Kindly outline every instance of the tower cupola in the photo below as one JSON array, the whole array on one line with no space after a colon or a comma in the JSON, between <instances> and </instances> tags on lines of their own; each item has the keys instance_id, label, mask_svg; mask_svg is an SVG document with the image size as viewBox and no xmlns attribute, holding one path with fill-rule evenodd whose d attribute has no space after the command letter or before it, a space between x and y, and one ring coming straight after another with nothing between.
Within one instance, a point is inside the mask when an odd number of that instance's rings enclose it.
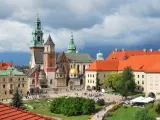
<instances>
[{"instance_id":1,"label":"tower cupola","mask_svg":"<svg viewBox=\"0 0 160 120\"><path fill-rule=\"evenodd\" d=\"M97 53L96 58L97 56L96 60L104 60L103 54L99 51L99 53Z\"/></svg>"},{"instance_id":2,"label":"tower cupola","mask_svg":"<svg viewBox=\"0 0 160 120\"><path fill-rule=\"evenodd\" d=\"M34 23L34 28L32 32L32 39L30 43L30 46L31 48L36 47L43 47L44 40L43 37L43 32L41 28L41 22L39 17L37 13L37 17Z\"/></svg>"},{"instance_id":3,"label":"tower cupola","mask_svg":"<svg viewBox=\"0 0 160 120\"><path fill-rule=\"evenodd\" d=\"M68 51L67 49L66 53L78 53L78 51L76 51L76 45L74 43L73 33L71 33L71 37L70 42L68 46Z\"/></svg>"}]
</instances>

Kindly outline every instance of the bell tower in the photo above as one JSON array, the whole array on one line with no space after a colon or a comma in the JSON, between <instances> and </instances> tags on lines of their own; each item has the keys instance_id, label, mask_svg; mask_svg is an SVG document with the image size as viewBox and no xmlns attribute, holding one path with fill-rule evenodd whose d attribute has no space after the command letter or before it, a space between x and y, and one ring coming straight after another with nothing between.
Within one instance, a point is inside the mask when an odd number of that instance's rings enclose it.
<instances>
[{"instance_id":1,"label":"bell tower","mask_svg":"<svg viewBox=\"0 0 160 120\"><path fill-rule=\"evenodd\" d=\"M32 32L32 39L30 43L30 68L32 68L36 66L37 62L36 60L38 59L38 60L42 62L37 64L43 64L43 55L42 57L44 48L43 46L44 42L43 37L43 32L41 28L41 22L39 17L37 13L37 17L34 23L34 28ZM36 58L37 57L39 58Z\"/></svg>"},{"instance_id":2,"label":"bell tower","mask_svg":"<svg viewBox=\"0 0 160 120\"><path fill-rule=\"evenodd\" d=\"M55 45L52 40L51 36L49 34L49 36L45 44L44 45L44 53L43 57L44 55L44 60L43 65L44 63L43 67L44 65L44 70L46 74L48 83L48 86L52 88L53 86L54 88L55 82L54 84L55 74L56 63L55 52Z\"/></svg>"}]
</instances>

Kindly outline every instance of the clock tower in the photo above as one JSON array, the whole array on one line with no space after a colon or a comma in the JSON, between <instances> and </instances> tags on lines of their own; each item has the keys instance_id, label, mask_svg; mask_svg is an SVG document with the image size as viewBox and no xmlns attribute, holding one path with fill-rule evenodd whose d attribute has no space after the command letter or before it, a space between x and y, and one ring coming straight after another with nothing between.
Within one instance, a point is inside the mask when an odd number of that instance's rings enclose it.
<instances>
[{"instance_id":1,"label":"clock tower","mask_svg":"<svg viewBox=\"0 0 160 120\"><path fill-rule=\"evenodd\" d=\"M41 22L39 17L37 13L37 17L35 22L34 23L34 28L32 32L32 39L30 43L30 68L32 68L36 66L37 64L39 65L43 65L43 55L42 57L44 49L43 45L44 41L43 36L43 32L41 28Z\"/></svg>"}]
</instances>

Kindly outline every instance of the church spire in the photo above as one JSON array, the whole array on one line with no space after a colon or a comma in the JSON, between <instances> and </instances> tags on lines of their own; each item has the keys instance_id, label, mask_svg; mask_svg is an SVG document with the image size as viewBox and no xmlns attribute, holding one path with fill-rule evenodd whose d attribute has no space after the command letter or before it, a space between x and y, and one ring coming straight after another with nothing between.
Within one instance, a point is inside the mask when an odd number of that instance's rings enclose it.
<instances>
[{"instance_id":1,"label":"church spire","mask_svg":"<svg viewBox=\"0 0 160 120\"><path fill-rule=\"evenodd\" d=\"M73 32L71 32L71 37L70 42L68 46L68 51L67 49L66 53L77 53L76 49L76 45L74 43Z\"/></svg>"}]
</instances>

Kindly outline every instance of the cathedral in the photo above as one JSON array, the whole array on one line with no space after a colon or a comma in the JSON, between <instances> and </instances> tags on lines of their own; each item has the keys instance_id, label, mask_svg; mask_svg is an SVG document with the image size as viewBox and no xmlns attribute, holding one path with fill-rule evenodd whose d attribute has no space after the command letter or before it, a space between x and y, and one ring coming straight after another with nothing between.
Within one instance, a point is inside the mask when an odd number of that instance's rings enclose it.
<instances>
[{"instance_id":1,"label":"cathedral","mask_svg":"<svg viewBox=\"0 0 160 120\"><path fill-rule=\"evenodd\" d=\"M59 52L61 53L56 52L56 46L50 35L49 35L47 40L44 44L43 34L43 30L42 32L40 17L39 19L38 14L36 19L34 28L32 32L32 39L30 43L30 60L29 64L30 68L27 74L29 78L29 87L32 88L37 88L35 87L44 88L64 88L75 89L78 87L83 87L84 82L85 78L84 76L85 70L86 69L92 64L94 60L89 54L85 53L79 53L76 48L76 46L74 43L73 33L71 36L70 42L68 46L68 49L64 52Z\"/></svg>"}]
</instances>

